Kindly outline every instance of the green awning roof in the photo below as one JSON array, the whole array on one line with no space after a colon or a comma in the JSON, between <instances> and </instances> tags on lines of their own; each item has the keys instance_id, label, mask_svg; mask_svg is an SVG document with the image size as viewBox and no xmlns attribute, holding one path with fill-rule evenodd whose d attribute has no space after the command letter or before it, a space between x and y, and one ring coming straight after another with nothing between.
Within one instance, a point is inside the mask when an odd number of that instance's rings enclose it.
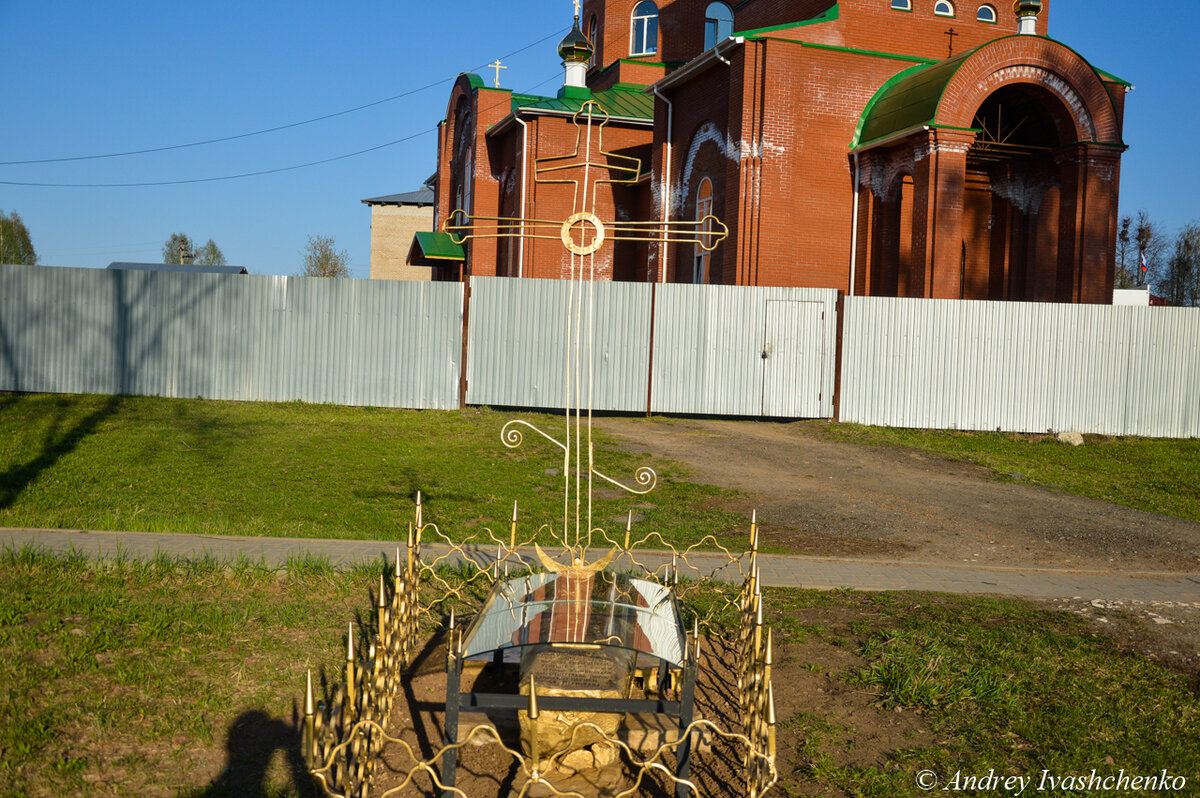
<instances>
[{"instance_id":1,"label":"green awning roof","mask_svg":"<svg viewBox=\"0 0 1200 798\"><path fill-rule=\"evenodd\" d=\"M409 253L409 261L414 264L421 265L434 265L428 261L464 261L465 255L462 246L454 241L450 234L442 232L416 232Z\"/></svg>"},{"instance_id":2,"label":"green awning roof","mask_svg":"<svg viewBox=\"0 0 1200 798\"><path fill-rule=\"evenodd\" d=\"M851 144L851 150L862 150L877 142L918 129L925 125L938 127L938 110L945 91L957 72L969 58L984 49L1004 40L997 39L963 53L951 59L931 64L921 64L902 71L884 83L864 109ZM1059 42L1047 39L1056 45L1062 47L1092 69L1100 79L1124 83L1120 79L1098 71L1073 50Z\"/></svg>"},{"instance_id":3,"label":"green awning roof","mask_svg":"<svg viewBox=\"0 0 1200 798\"><path fill-rule=\"evenodd\" d=\"M858 149L871 142L933 122L946 87L964 61L977 50L971 50L951 59L933 64L921 64L902 71L885 83L867 105L860 120L851 149Z\"/></svg>"},{"instance_id":4,"label":"green awning roof","mask_svg":"<svg viewBox=\"0 0 1200 798\"><path fill-rule=\"evenodd\" d=\"M590 93L590 97L544 97L514 94L512 101L512 111L559 113L576 114L589 99L594 100L610 117L652 121L654 112L654 97L643 93L644 85L620 84L611 88Z\"/></svg>"}]
</instances>

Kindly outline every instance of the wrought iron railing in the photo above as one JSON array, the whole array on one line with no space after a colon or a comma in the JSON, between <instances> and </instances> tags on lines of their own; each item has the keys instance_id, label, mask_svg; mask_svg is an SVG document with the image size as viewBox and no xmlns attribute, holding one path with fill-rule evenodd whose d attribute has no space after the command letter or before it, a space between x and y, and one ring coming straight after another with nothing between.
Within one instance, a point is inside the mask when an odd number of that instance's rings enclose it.
<instances>
[{"instance_id":1,"label":"wrought iron railing","mask_svg":"<svg viewBox=\"0 0 1200 798\"><path fill-rule=\"evenodd\" d=\"M465 541L453 542L432 523L424 523L419 496L414 523L410 525L405 550L398 550L388 578L380 578L368 644L356 646L353 623L348 634L343 681L314 697L311 671L306 690L303 747L305 760L318 789L332 798L367 798L385 748L394 747L410 765L378 798L408 790L422 773L439 793L473 798L457 787L446 787L441 772L447 753L470 745L489 744L516 763L525 780L521 795L537 784L543 794L584 797L581 793L557 788L551 776L570 748L539 752L536 740L528 753L507 746L493 725L481 723L463 731L458 740L423 756L401 737L387 731L393 704L419 653L425 636L441 628L445 634L447 657L455 657L471 608L479 606L477 597L511 572L537 567L530 540L519 542L516 511L506 540L485 529ZM571 727L571 734L598 735L620 752L631 785L617 796L639 795L647 779L654 779L669 790L701 795L695 779L679 779L670 765L685 735L740 749L743 793L754 798L765 795L778 781L772 682L773 635L764 624L756 523L751 523L749 551L734 555L710 537L680 552L654 533L634 541L629 527L621 541L595 531L616 550L610 567L633 570L675 591L690 621L689 656L698 662L705 634L727 638L731 619L736 625L734 650L739 727L725 728L714 719L694 719L678 736L641 751L587 721ZM536 687L524 710L535 723L538 714ZM706 760L693 756L693 773L702 773ZM662 550L638 548L648 543L662 545Z\"/></svg>"}]
</instances>

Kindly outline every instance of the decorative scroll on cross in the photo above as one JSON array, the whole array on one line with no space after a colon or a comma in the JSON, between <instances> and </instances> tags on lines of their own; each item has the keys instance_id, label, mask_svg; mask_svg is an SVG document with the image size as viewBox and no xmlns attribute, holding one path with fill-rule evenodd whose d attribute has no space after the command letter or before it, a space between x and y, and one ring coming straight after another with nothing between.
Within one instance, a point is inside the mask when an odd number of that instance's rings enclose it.
<instances>
[{"instance_id":1,"label":"decorative scroll on cross","mask_svg":"<svg viewBox=\"0 0 1200 798\"><path fill-rule=\"evenodd\" d=\"M631 241L693 244L709 252L728 236L728 228L711 214L697 220L628 221L602 220L596 212L599 185L635 185L641 174L641 160L604 149L604 130L610 118L597 102L589 99L573 117L577 135L573 152L539 158L534 161L535 183L572 186L571 214L560 220L480 216L457 210L443 223L443 230L459 245L471 239L516 238L559 240L571 256L569 298L563 313L567 345L565 405L567 425L565 443L526 421L512 420L501 431L502 443L512 449L523 443L522 427L529 428L562 449L564 489L562 544L570 551L573 567L585 567L585 556L592 540L592 478L597 477L632 494L643 495L655 488L657 476L649 467L638 468L634 476L635 487L621 483L595 469L592 436L595 254L611 241ZM588 287L585 318L583 288L585 279ZM568 530L574 525L574 543L568 539Z\"/></svg>"}]
</instances>

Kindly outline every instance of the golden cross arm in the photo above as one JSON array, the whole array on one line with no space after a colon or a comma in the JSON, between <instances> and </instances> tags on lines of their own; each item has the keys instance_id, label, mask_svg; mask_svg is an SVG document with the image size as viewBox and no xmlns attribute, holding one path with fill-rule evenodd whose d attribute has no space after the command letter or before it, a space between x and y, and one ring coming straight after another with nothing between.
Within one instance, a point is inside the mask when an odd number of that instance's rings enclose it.
<instances>
[{"instance_id":1,"label":"golden cross arm","mask_svg":"<svg viewBox=\"0 0 1200 798\"><path fill-rule=\"evenodd\" d=\"M469 215L457 209L443 224L443 232L450 234L455 243L461 244L471 239L526 238L533 239L562 240L570 250L572 240L582 247L595 244L594 252L606 240L695 244L705 251L712 251L729 235L728 227L714 216L708 215L698 220L646 221L624 221L604 223L590 213L578 213L565 220Z\"/></svg>"}]
</instances>

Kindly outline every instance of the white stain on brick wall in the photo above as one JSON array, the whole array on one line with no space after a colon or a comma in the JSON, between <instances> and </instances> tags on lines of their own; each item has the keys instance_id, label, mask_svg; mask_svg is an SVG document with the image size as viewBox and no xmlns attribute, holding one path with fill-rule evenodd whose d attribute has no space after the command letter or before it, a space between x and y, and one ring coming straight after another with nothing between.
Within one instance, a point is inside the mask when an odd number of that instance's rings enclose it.
<instances>
[{"instance_id":1,"label":"white stain on brick wall","mask_svg":"<svg viewBox=\"0 0 1200 798\"><path fill-rule=\"evenodd\" d=\"M745 160L770 156L777 156L786 152L786 148L766 140L760 141L735 140L722 132L711 122L705 122L699 127L694 135L685 160L678 185L674 186L671 195L671 208L673 214L678 214L683 210L687 197L691 195L695 163L698 154L704 145L710 143L717 147L722 156L735 163ZM656 198L656 202L662 202L661 192Z\"/></svg>"}]
</instances>

